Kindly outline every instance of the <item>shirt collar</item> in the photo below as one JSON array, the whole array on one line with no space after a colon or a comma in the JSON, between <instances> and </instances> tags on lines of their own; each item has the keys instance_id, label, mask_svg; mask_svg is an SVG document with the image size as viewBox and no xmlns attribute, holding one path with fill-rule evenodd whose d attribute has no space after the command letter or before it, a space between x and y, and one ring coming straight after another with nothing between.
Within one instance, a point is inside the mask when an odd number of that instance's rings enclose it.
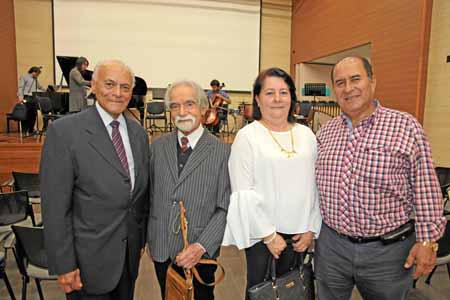
<instances>
[{"instance_id":1,"label":"shirt collar","mask_svg":"<svg viewBox=\"0 0 450 300\"><path fill-rule=\"evenodd\" d=\"M95 105L98 112L106 128L108 128L108 127L113 120L116 120L120 122L120 126L125 126L126 129L125 117L121 113L117 119L115 119L107 112L100 106L98 102L96 102Z\"/></svg>"},{"instance_id":2,"label":"shirt collar","mask_svg":"<svg viewBox=\"0 0 450 300\"><path fill-rule=\"evenodd\" d=\"M199 126L199 127L192 132L187 136L189 143L189 145L192 149L193 150L201 137L203 133L204 129L202 125ZM180 130L177 130L177 134L178 140L179 145L181 146L181 138L185 136Z\"/></svg>"},{"instance_id":3,"label":"shirt collar","mask_svg":"<svg viewBox=\"0 0 450 300\"><path fill-rule=\"evenodd\" d=\"M376 121L377 117L380 113L380 112L383 108L377 99L373 99L373 103L375 106L375 108L374 112L365 119L360 122L360 125L364 127L373 123ZM344 124L345 124L350 127L351 131L353 129L353 125L349 117L343 112L341 114L341 118Z\"/></svg>"}]
</instances>

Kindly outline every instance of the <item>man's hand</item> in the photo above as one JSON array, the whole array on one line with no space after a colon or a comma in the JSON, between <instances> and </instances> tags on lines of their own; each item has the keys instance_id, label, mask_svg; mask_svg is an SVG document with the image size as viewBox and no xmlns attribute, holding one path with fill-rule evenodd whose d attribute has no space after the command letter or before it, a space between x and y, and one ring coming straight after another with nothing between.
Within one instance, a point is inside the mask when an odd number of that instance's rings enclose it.
<instances>
[{"instance_id":1,"label":"man's hand","mask_svg":"<svg viewBox=\"0 0 450 300\"><path fill-rule=\"evenodd\" d=\"M287 245L283 237L280 235L276 233L275 234L275 238L274 238L268 243L266 243L266 245L268 249L275 258L275 259L279 259L279 257L284 250L287 246Z\"/></svg>"},{"instance_id":2,"label":"man's hand","mask_svg":"<svg viewBox=\"0 0 450 300\"><path fill-rule=\"evenodd\" d=\"M305 252L311 245L313 241L314 233L310 231L307 232L299 234L293 236L292 239L296 243L293 243L293 247L294 251L299 252Z\"/></svg>"},{"instance_id":3,"label":"man's hand","mask_svg":"<svg viewBox=\"0 0 450 300\"><path fill-rule=\"evenodd\" d=\"M24 101L24 99L19 97L17 100L17 103L23 103Z\"/></svg>"},{"instance_id":4,"label":"man's hand","mask_svg":"<svg viewBox=\"0 0 450 300\"><path fill-rule=\"evenodd\" d=\"M79 290L81 289L83 285L81 281L80 275L80 271L81 270L77 269L73 271L65 274L63 274L58 276L58 282L65 293L69 293L75 290Z\"/></svg>"},{"instance_id":5,"label":"man's hand","mask_svg":"<svg viewBox=\"0 0 450 300\"><path fill-rule=\"evenodd\" d=\"M433 251L434 250L430 247L425 246L420 243L416 243L411 249L405 263L404 268L411 268L416 262L416 269L413 276L415 280L416 279L423 275L429 274L433 269L436 263L436 258L437 254Z\"/></svg>"},{"instance_id":6,"label":"man's hand","mask_svg":"<svg viewBox=\"0 0 450 300\"><path fill-rule=\"evenodd\" d=\"M194 244L190 244L187 248L177 255L176 260L176 264L181 267L188 269L190 269L196 265L198 263L205 251L198 243L192 243Z\"/></svg>"}]
</instances>

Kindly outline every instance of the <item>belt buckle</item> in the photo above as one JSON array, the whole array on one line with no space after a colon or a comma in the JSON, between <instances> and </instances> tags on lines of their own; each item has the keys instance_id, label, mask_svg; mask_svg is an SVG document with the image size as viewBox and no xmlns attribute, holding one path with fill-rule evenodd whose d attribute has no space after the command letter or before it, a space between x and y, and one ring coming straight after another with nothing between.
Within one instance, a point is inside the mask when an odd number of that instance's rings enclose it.
<instances>
[{"instance_id":1,"label":"belt buckle","mask_svg":"<svg viewBox=\"0 0 450 300\"><path fill-rule=\"evenodd\" d=\"M363 243L364 239L363 241L363 237L359 237L347 236L347 237L351 242L360 244Z\"/></svg>"}]
</instances>

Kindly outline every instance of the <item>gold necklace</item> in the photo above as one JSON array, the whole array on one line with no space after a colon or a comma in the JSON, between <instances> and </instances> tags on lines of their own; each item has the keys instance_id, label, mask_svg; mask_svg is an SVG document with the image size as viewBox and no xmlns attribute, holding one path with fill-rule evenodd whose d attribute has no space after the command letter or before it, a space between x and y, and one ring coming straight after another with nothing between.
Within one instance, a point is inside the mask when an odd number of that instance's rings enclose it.
<instances>
[{"instance_id":1,"label":"gold necklace","mask_svg":"<svg viewBox=\"0 0 450 300\"><path fill-rule=\"evenodd\" d=\"M280 149L281 152L286 154L288 158L294 157L293 156L297 153L294 146L294 139L292 131L292 127L290 130L291 144L291 151L287 150L281 146L281 145L275 137L270 129L267 128L268 131L270 135L274 141Z\"/></svg>"}]
</instances>

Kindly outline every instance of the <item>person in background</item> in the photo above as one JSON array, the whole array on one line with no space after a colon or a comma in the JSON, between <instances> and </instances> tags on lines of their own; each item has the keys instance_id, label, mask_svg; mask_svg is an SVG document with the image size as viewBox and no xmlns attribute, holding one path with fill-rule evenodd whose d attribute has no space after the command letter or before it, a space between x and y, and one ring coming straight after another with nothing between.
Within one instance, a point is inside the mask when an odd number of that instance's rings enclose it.
<instances>
[{"instance_id":1,"label":"person in background","mask_svg":"<svg viewBox=\"0 0 450 300\"><path fill-rule=\"evenodd\" d=\"M219 120L217 125L210 127L211 132L216 135L218 135L220 131L221 125L225 122L228 115L228 106L231 102L231 100L227 93L223 89L223 85L222 87L217 79L213 79L210 83L211 89L207 93L207 97L211 106L216 108Z\"/></svg>"},{"instance_id":2,"label":"person in background","mask_svg":"<svg viewBox=\"0 0 450 300\"><path fill-rule=\"evenodd\" d=\"M295 123L293 112L296 101L295 85L288 73L278 68L270 68L260 73L256 79L253 88L253 112L254 122L247 125L237 133L233 144L229 161L229 168L232 191L223 245L233 245L245 250L247 265L247 289L263 281L270 256L276 257L276 268L278 276L290 271L290 264L297 253L306 251L312 244L314 238L319 234L321 223L318 195L315 178L315 163L317 152L315 135L308 127ZM287 246L286 239L294 240L293 244Z\"/></svg>"},{"instance_id":3,"label":"person in background","mask_svg":"<svg viewBox=\"0 0 450 300\"><path fill-rule=\"evenodd\" d=\"M390 299L405 300L413 283L413 279L431 272L436 261L437 241L444 233L446 220L443 216L442 196L432 161L429 143L419 122L409 114L383 107L374 96L376 79L369 61L362 57L346 57L335 64L331 72L331 79L337 101L343 113L322 126L317 135L318 153L316 171L323 225L315 250L315 269L319 300L349 300L355 285L364 299L386 300ZM414 211L415 217L415 231L410 219Z\"/></svg>"},{"instance_id":4,"label":"person in background","mask_svg":"<svg viewBox=\"0 0 450 300\"><path fill-rule=\"evenodd\" d=\"M24 132L28 132L30 135L35 133L34 129L37 117L37 113L38 105L33 99L32 92L44 91L44 88L39 84L38 78L41 73L42 67L33 66L29 70L27 74L20 77L18 85L18 90L17 94L18 98L18 101L25 104L27 111L27 119L24 121L22 121L22 127Z\"/></svg>"},{"instance_id":5,"label":"person in background","mask_svg":"<svg viewBox=\"0 0 450 300\"><path fill-rule=\"evenodd\" d=\"M81 111L87 107L87 102L86 98L87 94L87 88L91 85L90 81L85 80L82 75L87 69L89 65L88 60L84 57L79 57L76 61L75 67L70 71L69 78L69 86L70 90L69 101L69 112L73 113Z\"/></svg>"}]
</instances>

